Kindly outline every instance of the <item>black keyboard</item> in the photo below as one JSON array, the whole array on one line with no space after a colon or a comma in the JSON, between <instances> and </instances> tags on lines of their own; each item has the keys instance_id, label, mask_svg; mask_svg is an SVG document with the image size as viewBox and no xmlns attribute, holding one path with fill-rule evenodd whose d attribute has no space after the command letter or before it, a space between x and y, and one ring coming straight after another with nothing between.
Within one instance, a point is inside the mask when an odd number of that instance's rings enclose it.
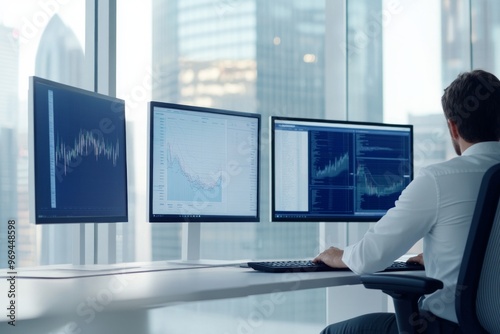
<instances>
[{"instance_id":1,"label":"black keyboard","mask_svg":"<svg viewBox=\"0 0 500 334\"><path fill-rule=\"evenodd\" d=\"M309 272L332 271L351 271L347 268L332 268L323 263L315 263L310 260L294 260L290 261L271 261L251 262L247 262L248 266L258 271L277 273L292 272ZM424 266L417 263L397 261L381 272L401 271L424 270Z\"/></svg>"}]
</instances>

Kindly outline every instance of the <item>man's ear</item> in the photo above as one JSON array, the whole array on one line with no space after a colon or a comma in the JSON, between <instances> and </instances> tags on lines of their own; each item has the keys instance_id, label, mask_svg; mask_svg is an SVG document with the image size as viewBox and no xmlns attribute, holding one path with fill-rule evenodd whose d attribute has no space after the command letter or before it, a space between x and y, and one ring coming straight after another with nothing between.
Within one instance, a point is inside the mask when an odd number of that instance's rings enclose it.
<instances>
[{"instance_id":1,"label":"man's ear","mask_svg":"<svg viewBox=\"0 0 500 334\"><path fill-rule=\"evenodd\" d=\"M448 120L448 125L450 132L451 135L453 139L457 140L460 136L458 131L458 127L456 123L449 119Z\"/></svg>"}]
</instances>

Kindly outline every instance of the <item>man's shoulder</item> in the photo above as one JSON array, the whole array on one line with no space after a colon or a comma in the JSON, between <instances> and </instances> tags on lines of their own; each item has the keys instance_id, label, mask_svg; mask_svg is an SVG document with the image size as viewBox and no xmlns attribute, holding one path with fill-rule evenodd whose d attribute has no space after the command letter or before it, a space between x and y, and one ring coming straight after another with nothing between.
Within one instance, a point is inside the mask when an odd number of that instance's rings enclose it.
<instances>
[{"instance_id":1,"label":"man's shoulder","mask_svg":"<svg viewBox=\"0 0 500 334\"><path fill-rule=\"evenodd\" d=\"M425 174L436 174L447 173L452 172L458 169L462 169L463 168L465 164L460 160L464 160L457 157L446 161L435 163L424 167L419 171Z\"/></svg>"},{"instance_id":2,"label":"man's shoulder","mask_svg":"<svg viewBox=\"0 0 500 334\"><path fill-rule=\"evenodd\" d=\"M468 173L483 173L491 166L500 161L496 162L490 159L484 159L472 157L456 157L449 160L438 163L433 164L422 168L419 172L420 175L424 175L435 176L451 174Z\"/></svg>"}]
</instances>

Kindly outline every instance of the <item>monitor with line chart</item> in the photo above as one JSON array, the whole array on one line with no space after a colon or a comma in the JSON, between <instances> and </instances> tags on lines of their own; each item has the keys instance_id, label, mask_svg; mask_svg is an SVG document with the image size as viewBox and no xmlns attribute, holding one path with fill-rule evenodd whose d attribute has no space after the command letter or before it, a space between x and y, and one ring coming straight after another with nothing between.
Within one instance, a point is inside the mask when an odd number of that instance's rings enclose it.
<instances>
[{"instance_id":1,"label":"monitor with line chart","mask_svg":"<svg viewBox=\"0 0 500 334\"><path fill-rule=\"evenodd\" d=\"M413 129L412 125L355 122L272 116L270 120L271 138L271 220L277 222L370 222L377 221L392 207L402 191L413 178Z\"/></svg>"},{"instance_id":2,"label":"monitor with line chart","mask_svg":"<svg viewBox=\"0 0 500 334\"><path fill-rule=\"evenodd\" d=\"M259 205L260 115L256 114L152 101L149 106L149 141L148 214L150 222L259 222Z\"/></svg>"},{"instance_id":3,"label":"monitor with line chart","mask_svg":"<svg viewBox=\"0 0 500 334\"><path fill-rule=\"evenodd\" d=\"M31 77L29 94L30 176L30 214L35 224L128 222L125 116L125 105L123 100L36 77Z\"/></svg>"}]
</instances>

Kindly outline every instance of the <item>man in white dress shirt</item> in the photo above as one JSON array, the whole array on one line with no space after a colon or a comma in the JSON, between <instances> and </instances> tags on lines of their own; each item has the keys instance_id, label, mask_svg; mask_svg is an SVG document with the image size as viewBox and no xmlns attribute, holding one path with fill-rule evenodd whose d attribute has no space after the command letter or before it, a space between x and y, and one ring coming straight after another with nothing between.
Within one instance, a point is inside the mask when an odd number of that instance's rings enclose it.
<instances>
[{"instance_id":1,"label":"man in white dress shirt","mask_svg":"<svg viewBox=\"0 0 500 334\"><path fill-rule=\"evenodd\" d=\"M313 261L321 261L333 267L348 267L357 274L372 273L383 269L405 253L419 240L423 237L423 254L409 260L425 263L426 275L443 281L445 287L426 297L421 307L429 321L425 324L427 332L444 333L459 333L454 301L456 284L462 257L482 177L487 169L500 161L500 81L493 74L480 70L476 70L461 74L446 88L442 97L442 105L454 148L458 156L448 161L422 168L418 175L401 194L394 207L370 229L360 241L347 247L343 250L333 247L328 248L317 256ZM339 333L398 333L394 313L375 313L362 316L328 326L322 333L326 334Z\"/></svg>"}]
</instances>

